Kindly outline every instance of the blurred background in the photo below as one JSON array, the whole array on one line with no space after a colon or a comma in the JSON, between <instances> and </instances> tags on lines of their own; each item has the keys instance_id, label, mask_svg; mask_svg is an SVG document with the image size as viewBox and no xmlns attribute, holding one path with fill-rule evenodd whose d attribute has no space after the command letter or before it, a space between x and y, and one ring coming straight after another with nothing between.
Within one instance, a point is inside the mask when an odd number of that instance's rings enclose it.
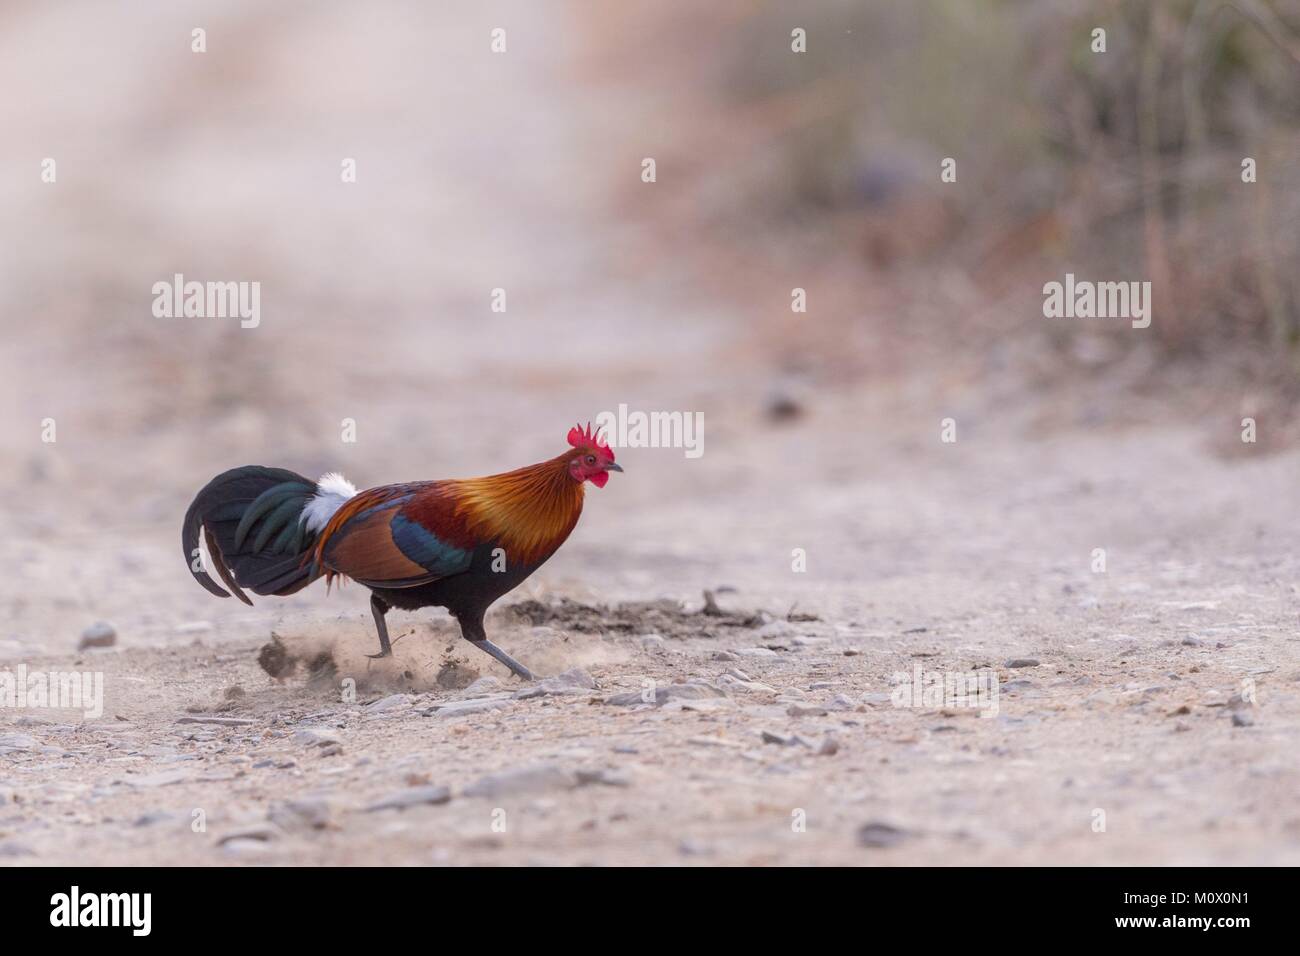
<instances>
[{"instance_id":1,"label":"blurred background","mask_svg":"<svg viewBox=\"0 0 1300 956\"><path fill-rule=\"evenodd\" d=\"M1004 495L1017 476L1186 473L1186 457L1162 457L1161 434L1213 462L1281 454L1295 443L1300 304L1300 96L1300 1L1080 0L529 3L2 2L0 6L0 256L3 653L66 645L92 619L108 618L143 642L168 642L194 616L242 627L286 613L282 606L218 607L189 581L178 552L180 515L212 474L243 462L345 472L357 485L500 472L559 453L568 426L619 406L705 413L705 456L690 462L677 450L629 450L627 478L592 496L580 533L530 587L601 596L690 595L722 582L762 589L774 600L864 608L857 586L869 577L887 601L893 575L962 574L992 550L1015 562L997 528L1025 500ZM1066 274L1154 283L1154 323L1044 319L1042 285ZM177 273L193 281L260 281L262 321L154 318L152 285ZM1020 527L1015 549L1089 547L1035 520ZM956 418L966 457L939 459L939 421ZM797 580L788 573L793 545L831 557ZM1080 456L1043 465L1061 435ZM1242 416L1263 422L1255 445L1239 441ZM361 595L330 607L364 618ZM957 182L939 181L943 158L957 159ZM791 29L806 29L807 53L791 52ZM1258 182L1242 183L1242 158L1257 161ZM793 288L807 290L807 313L791 312ZM1106 53L1089 50L1094 28L1106 29ZM491 30L505 29L507 52L491 52ZM507 312L490 310L494 288L507 290ZM191 52L193 28L206 30L206 53ZM645 157L656 159L657 182L641 181ZM340 181L346 158L356 159L356 183ZM356 421L356 443L341 441L343 419ZM41 442L44 419L56 420L57 441ZM44 159L56 160L57 181L41 181ZM1050 493L1079 496L1065 479Z\"/></svg>"}]
</instances>

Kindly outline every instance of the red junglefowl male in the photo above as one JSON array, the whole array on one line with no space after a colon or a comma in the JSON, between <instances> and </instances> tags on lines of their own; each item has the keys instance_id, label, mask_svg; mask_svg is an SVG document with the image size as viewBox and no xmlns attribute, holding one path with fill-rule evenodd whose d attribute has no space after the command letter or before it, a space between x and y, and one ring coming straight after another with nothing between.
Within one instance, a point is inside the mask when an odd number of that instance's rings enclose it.
<instances>
[{"instance_id":1,"label":"red junglefowl male","mask_svg":"<svg viewBox=\"0 0 1300 956\"><path fill-rule=\"evenodd\" d=\"M291 595L322 576L351 578L369 588L381 651L375 658L392 654L384 616L392 606L407 610L443 606L459 621L462 636L528 681L532 673L487 639L483 621L489 606L532 574L564 543L580 518L586 481L603 488L611 471L622 471L613 453L589 426L569 431L570 450L548 461L489 477L386 485L359 492L338 474L326 474L318 483L288 470L245 465L217 476L198 493L186 514L181 535L185 556L195 580L218 597L230 596L203 570L198 541L202 527L212 565L223 582L244 602L251 605L244 588L261 595Z\"/></svg>"}]
</instances>

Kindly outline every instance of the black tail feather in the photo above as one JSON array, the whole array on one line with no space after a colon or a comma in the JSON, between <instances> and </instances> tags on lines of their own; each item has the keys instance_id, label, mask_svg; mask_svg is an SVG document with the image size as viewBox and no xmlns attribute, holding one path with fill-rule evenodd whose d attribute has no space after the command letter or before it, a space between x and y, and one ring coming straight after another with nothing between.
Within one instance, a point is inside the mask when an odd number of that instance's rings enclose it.
<instances>
[{"instance_id":1,"label":"black tail feather","mask_svg":"<svg viewBox=\"0 0 1300 956\"><path fill-rule=\"evenodd\" d=\"M283 595L293 593L310 583L317 575L305 558L315 541L315 534L307 530L300 519L304 506L316 490L315 482L288 470L245 465L216 476L198 493L186 513L182 530L182 543L186 561L199 584L216 596L227 598L230 594L208 575L200 558L199 537L201 528L215 572L237 597L251 605L244 588L262 595Z\"/></svg>"}]
</instances>

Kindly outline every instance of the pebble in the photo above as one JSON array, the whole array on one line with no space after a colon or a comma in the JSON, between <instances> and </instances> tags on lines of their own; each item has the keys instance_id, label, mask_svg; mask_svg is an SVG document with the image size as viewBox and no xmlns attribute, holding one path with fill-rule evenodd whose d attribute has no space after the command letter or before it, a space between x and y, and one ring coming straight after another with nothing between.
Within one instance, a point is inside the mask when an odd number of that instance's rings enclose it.
<instances>
[{"instance_id":1,"label":"pebble","mask_svg":"<svg viewBox=\"0 0 1300 956\"><path fill-rule=\"evenodd\" d=\"M391 794L365 807L366 812L373 812L391 809L401 810L412 806L445 804L451 800L451 792L449 787L441 785L428 785L411 787Z\"/></svg>"},{"instance_id":2,"label":"pebble","mask_svg":"<svg viewBox=\"0 0 1300 956\"><path fill-rule=\"evenodd\" d=\"M190 771L182 770L165 771L153 774L130 776L123 781L131 786L143 788L156 788L182 782L190 778Z\"/></svg>"},{"instance_id":3,"label":"pebble","mask_svg":"<svg viewBox=\"0 0 1300 956\"><path fill-rule=\"evenodd\" d=\"M180 815L167 811L156 810L147 812L137 817L133 824L134 827L146 827L178 819Z\"/></svg>"},{"instance_id":4,"label":"pebble","mask_svg":"<svg viewBox=\"0 0 1300 956\"><path fill-rule=\"evenodd\" d=\"M27 846L16 841L10 840L0 841L0 858L13 858L27 856L35 856L34 852Z\"/></svg>"},{"instance_id":5,"label":"pebble","mask_svg":"<svg viewBox=\"0 0 1300 956\"><path fill-rule=\"evenodd\" d=\"M508 698L493 697L451 702L437 706L423 712L427 716L434 716L440 718L451 718L505 709L512 701Z\"/></svg>"},{"instance_id":6,"label":"pebble","mask_svg":"<svg viewBox=\"0 0 1300 956\"><path fill-rule=\"evenodd\" d=\"M765 640L776 638L782 638L792 636L795 630L787 621L775 620L757 629L754 633L757 638Z\"/></svg>"},{"instance_id":7,"label":"pebble","mask_svg":"<svg viewBox=\"0 0 1300 956\"><path fill-rule=\"evenodd\" d=\"M266 824L256 824L236 830L230 831L218 837L216 843L220 846L224 846L233 842L252 842L265 843L278 838L279 832L274 826Z\"/></svg>"},{"instance_id":8,"label":"pebble","mask_svg":"<svg viewBox=\"0 0 1300 956\"><path fill-rule=\"evenodd\" d=\"M829 712L825 707L810 705L799 703L793 703L787 709L787 714L792 717L800 717L813 716L818 717L827 716Z\"/></svg>"},{"instance_id":9,"label":"pebble","mask_svg":"<svg viewBox=\"0 0 1300 956\"><path fill-rule=\"evenodd\" d=\"M695 700L713 698L723 698L727 696L725 691L719 687L707 683L664 684L655 688L653 702L654 706L662 706L670 700ZM615 695L605 699L605 703L617 706L632 706L651 702L644 699L642 690Z\"/></svg>"},{"instance_id":10,"label":"pebble","mask_svg":"<svg viewBox=\"0 0 1300 956\"><path fill-rule=\"evenodd\" d=\"M505 686L500 678L490 675L486 675L473 681L460 694L462 699L480 698L503 691Z\"/></svg>"},{"instance_id":11,"label":"pebble","mask_svg":"<svg viewBox=\"0 0 1300 956\"><path fill-rule=\"evenodd\" d=\"M820 756L832 756L839 752L839 742L833 734L827 734L821 742L816 752Z\"/></svg>"},{"instance_id":12,"label":"pebble","mask_svg":"<svg viewBox=\"0 0 1300 956\"><path fill-rule=\"evenodd\" d=\"M327 828L331 824L332 812L329 804L324 798L303 798L275 805L268 811L268 821L286 830L318 830Z\"/></svg>"},{"instance_id":13,"label":"pebble","mask_svg":"<svg viewBox=\"0 0 1300 956\"><path fill-rule=\"evenodd\" d=\"M1008 668L1019 668L1036 667L1041 664L1038 660L1030 658L1012 658L1005 663Z\"/></svg>"},{"instance_id":14,"label":"pebble","mask_svg":"<svg viewBox=\"0 0 1300 956\"><path fill-rule=\"evenodd\" d=\"M269 849L266 841L255 838L233 837L220 843L221 849L225 852L233 854L259 854L266 853Z\"/></svg>"},{"instance_id":15,"label":"pebble","mask_svg":"<svg viewBox=\"0 0 1300 956\"><path fill-rule=\"evenodd\" d=\"M1254 725L1255 721L1254 717L1249 711L1237 711L1232 714L1232 725L1238 727L1250 727Z\"/></svg>"},{"instance_id":16,"label":"pebble","mask_svg":"<svg viewBox=\"0 0 1300 956\"><path fill-rule=\"evenodd\" d=\"M720 661L724 662L735 661L739 659L738 655L728 650L719 650L714 653L712 657L713 661Z\"/></svg>"},{"instance_id":17,"label":"pebble","mask_svg":"<svg viewBox=\"0 0 1300 956\"><path fill-rule=\"evenodd\" d=\"M617 787L628 787L632 783L627 776L605 768L596 769L577 769L576 774L579 787L594 784Z\"/></svg>"},{"instance_id":18,"label":"pebble","mask_svg":"<svg viewBox=\"0 0 1300 956\"><path fill-rule=\"evenodd\" d=\"M740 648L734 652L741 657L758 658L777 658L777 652L769 648L761 647L752 647L750 648Z\"/></svg>"},{"instance_id":19,"label":"pebble","mask_svg":"<svg viewBox=\"0 0 1300 956\"><path fill-rule=\"evenodd\" d=\"M720 676L717 680L717 685L728 691L738 689L756 693L777 693L776 688L762 682L749 680L742 680L729 673Z\"/></svg>"},{"instance_id":20,"label":"pebble","mask_svg":"<svg viewBox=\"0 0 1300 956\"><path fill-rule=\"evenodd\" d=\"M907 831L887 823L874 821L863 825L857 830L857 841L860 846L871 848L888 848L896 846L904 842L912 835Z\"/></svg>"},{"instance_id":21,"label":"pebble","mask_svg":"<svg viewBox=\"0 0 1300 956\"><path fill-rule=\"evenodd\" d=\"M518 699L528 699L542 696L582 694L597 689L598 685L594 678L587 672L579 668L573 668L554 676L546 678L520 690L513 695Z\"/></svg>"},{"instance_id":22,"label":"pebble","mask_svg":"<svg viewBox=\"0 0 1300 956\"><path fill-rule=\"evenodd\" d=\"M15 733L0 735L0 751L36 751L41 744L31 735Z\"/></svg>"},{"instance_id":23,"label":"pebble","mask_svg":"<svg viewBox=\"0 0 1300 956\"><path fill-rule=\"evenodd\" d=\"M87 628L82 632L78 646L78 650L95 647L110 647L116 643L117 633L111 624L100 621Z\"/></svg>"},{"instance_id":24,"label":"pebble","mask_svg":"<svg viewBox=\"0 0 1300 956\"><path fill-rule=\"evenodd\" d=\"M807 742L797 735L784 735L765 730L761 732L761 737L764 743L776 744L783 746L808 746Z\"/></svg>"},{"instance_id":25,"label":"pebble","mask_svg":"<svg viewBox=\"0 0 1300 956\"><path fill-rule=\"evenodd\" d=\"M570 790L580 785L578 775L555 764L539 764L486 775L464 789L463 794L468 797L491 797L514 796L556 790Z\"/></svg>"},{"instance_id":26,"label":"pebble","mask_svg":"<svg viewBox=\"0 0 1300 956\"><path fill-rule=\"evenodd\" d=\"M833 699L829 705L830 709L839 710L852 710L858 705L851 697L845 694L838 694Z\"/></svg>"},{"instance_id":27,"label":"pebble","mask_svg":"<svg viewBox=\"0 0 1300 956\"><path fill-rule=\"evenodd\" d=\"M201 724L232 727L253 725L257 722L252 719L244 718L209 716L188 716L179 718L176 722L180 724Z\"/></svg>"},{"instance_id":28,"label":"pebble","mask_svg":"<svg viewBox=\"0 0 1300 956\"><path fill-rule=\"evenodd\" d=\"M660 635L654 634L640 636L639 642L643 650L650 652L663 652L666 648L666 644L665 639Z\"/></svg>"},{"instance_id":29,"label":"pebble","mask_svg":"<svg viewBox=\"0 0 1300 956\"><path fill-rule=\"evenodd\" d=\"M411 706L411 699L410 695L399 693L387 696L369 705L366 709L367 713L379 713L398 710Z\"/></svg>"},{"instance_id":30,"label":"pebble","mask_svg":"<svg viewBox=\"0 0 1300 956\"><path fill-rule=\"evenodd\" d=\"M341 742L341 736L334 731L323 727L306 727L295 730L293 737L294 742L308 746L317 746L322 747L332 744L337 744Z\"/></svg>"}]
</instances>

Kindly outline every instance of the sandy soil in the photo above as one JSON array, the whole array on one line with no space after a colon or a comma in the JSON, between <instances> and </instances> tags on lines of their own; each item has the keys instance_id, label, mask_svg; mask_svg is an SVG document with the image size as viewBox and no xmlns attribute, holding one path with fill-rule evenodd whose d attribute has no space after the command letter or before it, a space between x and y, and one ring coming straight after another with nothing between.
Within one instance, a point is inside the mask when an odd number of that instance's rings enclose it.
<instances>
[{"instance_id":1,"label":"sandy soil","mask_svg":"<svg viewBox=\"0 0 1300 956\"><path fill-rule=\"evenodd\" d=\"M366 662L373 640L361 589L347 589L273 625L290 653L327 662L275 681L256 662L269 635L257 612L214 601L173 574L150 610L173 625L143 648L127 631L116 649L23 656L29 668L102 670L108 710L97 722L56 714L4 715L2 847L10 863L673 863L1294 863L1300 855L1297 758L1296 536L1277 530L1297 504L1291 457L1242 466L1216 463L1190 433L1073 434L1035 444L1035 474L1025 474L1011 449L962 444L912 451L913 467L895 468L890 454L850 454L833 480L801 482L809 457L779 453L798 437L796 429L735 442L704 458L723 472L731 455L760 455L788 494L784 509L762 510L768 488L715 488L660 504L652 456L609 488L533 593L560 616L496 613L489 623L499 642L538 671L579 673L532 691L455 637L452 622L434 615L398 618L396 659ZM893 673L994 667L1002 683L996 718L961 708L896 708L889 699ZM774 540L808 548L809 571L797 575ZM587 611L560 604L632 599L667 603ZM735 588L717 596L723 616L702 614L701 586ZM369 809L400 796L440 800L403 809ZM640 695L651 679L655 703L618 703L618 694ZM1091 572L1092 547L1107 547L1107 573ZM606 511L618 510L624 525L611 545ZM235 727L185 720L235 717Z\"/></svg>"}]
</instances>

